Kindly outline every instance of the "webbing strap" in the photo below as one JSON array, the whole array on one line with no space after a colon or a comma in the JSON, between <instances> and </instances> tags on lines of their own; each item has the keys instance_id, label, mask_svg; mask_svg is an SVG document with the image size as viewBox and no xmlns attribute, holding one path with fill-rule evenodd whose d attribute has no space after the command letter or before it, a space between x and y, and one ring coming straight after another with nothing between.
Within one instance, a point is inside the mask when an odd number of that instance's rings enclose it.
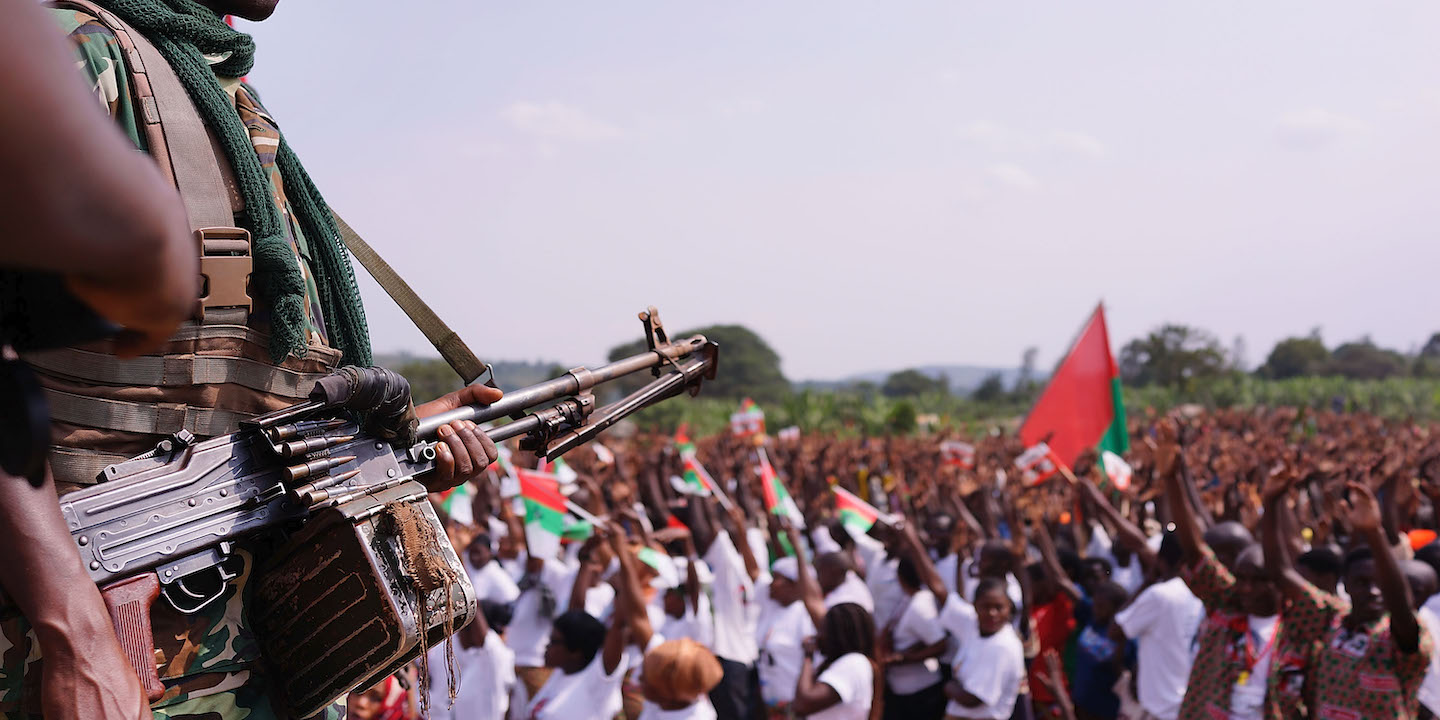
<instances>
[{"instance_id":1,"label":"webbing strap","mask_svg":"<svg viewBox=\"0 0 1440 720\"><path fill-rule=\"evenodd\" d=\"M24 358L28 364L45 371L85 381L105 384L154 387L172 387L211 384L234 384L258 391L294 399L306 399L314 383L325 374L300 372L245 358L189 355L145 356L129 359L121 359L112 355L70 348L25 353Z\"/></svg>"},{"instance_id":2,"label":"webbing strap","mask_svg":"<svg viewBox=\"0 0 1440 720\"><path fill-rule=\"evenodd\" d=\"M47 388L46 392L53 420L96 428L143 434L173 434L183 429L201 437L210 437L236 432L241 421L254 415L218 409L194 407L175 403L139 403L78 395Z\"/></svg>"},{"instance_id":3,"label":"webbing strap","mask_svg":"<svg viewBox=\"0 0 1440 720\"><path fill-rule=\"evenodd\" d=\"M186 209L192 230L214 227L227 227L235 225L230 199L216 155L202 118L172 68L152 43L132 31L135 46L144 63L154 95L176 184Z\"/></svg>"},{"instance_id":4,"label":"webbing strap","mask_svg":"<svg viewBox=\"0 0 1440 720\"><path fill-rule=\"evenodd\" d=\"M131 456L58 446L54 446L50 449L49 460L53 476L66 482L81 484L95 484L106 467L129 460Z\"/></svg>"},{"instance_id":5,"label":"webbing strap","mask_svg":"<svg viewBox=\"0 0 1440 720\"><path fill-rule=\"evenodd\" d=\"M460 336L448 327L439 317L372 247L342 218L331 209L342 239L352 254L391 297L467 385L485 374L490 369L468 347Z\"/></svg>"}]
</instances>

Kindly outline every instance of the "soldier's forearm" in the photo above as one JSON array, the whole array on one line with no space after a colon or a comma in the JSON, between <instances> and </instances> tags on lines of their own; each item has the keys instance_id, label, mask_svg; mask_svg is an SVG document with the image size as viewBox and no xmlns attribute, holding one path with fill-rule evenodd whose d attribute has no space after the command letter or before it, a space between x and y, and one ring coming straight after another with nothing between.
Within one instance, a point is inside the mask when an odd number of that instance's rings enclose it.
<instances>
[{"instance_id":1,"label":"soldier's forearm","mask_svg":"<svg viewBox=\"0 0 1440 720\"><path fill-rule=\"evenodd\" d=\"M0 562L0 586L35 628L42 644L56 642L75 631L112 633L109 617L95 585L85 572L58 506L53 482L49 477L38 489L22 479L0 473L0 542L6 549L6 562Z\"/></svg>"}]
</instances>

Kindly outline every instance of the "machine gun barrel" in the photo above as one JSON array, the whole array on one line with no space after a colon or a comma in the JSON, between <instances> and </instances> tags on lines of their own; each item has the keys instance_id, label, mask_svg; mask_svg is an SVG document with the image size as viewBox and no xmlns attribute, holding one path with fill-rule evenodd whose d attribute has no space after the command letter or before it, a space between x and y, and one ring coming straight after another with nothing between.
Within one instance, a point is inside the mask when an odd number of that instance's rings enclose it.
<instances>
[{"instance_id":1,"label":"machine gun barrel","mask_svg":"<svg viewBox=\"0 0 1440 720\"><path fill-rule=\"evenodd\" d=\"M419 438L432 439L440 426L456 421L490 422L557 399L585 392L596 386L639 371L658 367L668 362L674 362L705 347L708 342L704 336L697 335L679 341L657 346L655 350L628 357L593 369L577 368L560 377L512 392L494 404L466 406L422 419L418 428Z\"/></svg>"}]
</instances>

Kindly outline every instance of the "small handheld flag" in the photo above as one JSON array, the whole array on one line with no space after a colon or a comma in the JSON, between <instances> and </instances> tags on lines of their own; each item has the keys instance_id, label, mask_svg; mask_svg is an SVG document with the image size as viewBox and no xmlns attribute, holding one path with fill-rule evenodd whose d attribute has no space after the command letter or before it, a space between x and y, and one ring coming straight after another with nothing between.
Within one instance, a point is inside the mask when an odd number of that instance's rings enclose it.
<instances>
[{"instance_id":1,"label":"small handheld flag","mask_svg":"<svg viewBox=\"0 0 1440 720\"><path fill-rule=\"evenodd\" d=\"M957 441L945 441L940 444L940 450L944 464L959 467L966 470L973 469L975 464L975 447L968 443Z\"/></svg>"},{"instance_id":2,"label":"small handheld flag","mask_svg":"<svg viewBox=\"0 0 1440 720\"><path fill-rule=\"evenodd\" d=\"M1125 491L1130 487L1133 471L1130 465L1118 455L1108 450L1103 450L1101 456L1102 464L1105 472L1111 483L1118 490Z\"/></svg>"},{"instance_id":3,"label":"small handheld flag","mask_svg":"<svg viewBox=\"0 0 1440 720\"><path fill-rule=\"evenodd\" d=\"M1022 481L1025 486L1034 486L1043 482L1052 476L1058 471L1057 464L1049 447L1046 443L1041 442L1029 448L1015 459L1015 465L1021 472Z\"/></svg>"},{"instance_id":4,"label":"small handheld flag","mask_svg":"<svg viewBox=\"0 0 1440 720\"><path fill-rule=\"evenodd\" d=\"M749 398L744 398L739 411L731 415L731 424L732 434L738 437L747 437L765 434L765 414L755 402Z\"/></svg>"},{"instance_id":5,"label":"small handheld flag","mask_svg":"<svg viewBox=\"0 0 1440 720\"><path fill-rule=\"evenodd\" d=\"M831 486L835 496L836 507L843 525L862 534L868 532L877 520L887 516L881 513L874 507L849 491L837 486Z\"/></svg>"},{"instance_id":6,"label":"small handheld flag","mask_svg":"<svg viewBox=\"0 0 1440 720\"><path fill-rule=\"evenodd\" d=\"M766 510L771 513L778 516L787 517L795 527L801 529L805 527L803 517L793 499L773 469L763 448L760 448L759 452L762 489Z\"/></svg>"}]
</instances>

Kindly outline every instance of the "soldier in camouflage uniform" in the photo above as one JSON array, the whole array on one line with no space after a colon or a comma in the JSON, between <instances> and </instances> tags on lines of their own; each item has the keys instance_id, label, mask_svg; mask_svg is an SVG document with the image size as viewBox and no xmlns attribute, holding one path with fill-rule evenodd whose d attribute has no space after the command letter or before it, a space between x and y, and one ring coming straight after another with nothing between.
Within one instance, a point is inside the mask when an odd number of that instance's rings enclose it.
<instances>
[{"instance_id":1,"label":"soldier in camouflage uniform","mask_svg":"<svg viewBox=\"0 0 1440 720\"><path fill-rule=\"evenodd\" d=\"M290 393L233 382L198 384L168 382L156 387L130 385L103 376L114 344L26 356L54 398L140 407L158 403L183 409L177 426L137 428L70 415L52 400L54 424L51 465L60 494L93 482L97 467L146 451L167 434L185 428L201 436L233 431L234 421L296 403L316 379L342 363L341 352L330 344L311 248L295 219L276 160L280 144L280 130L251 89L238 78L217 77L249 135L284 226L284 234L304 279L304 352L289 355L275 366L291 381ZM156 718L223 720L242 718L265 720L279 716L246 612L249 580L258 560L253 547L238 548L239 576L228 583L220 599L193 615L181 614L161 599L154 604L152 614L157 663L166 694L152 706ZM75 48L77 63L99 102L136 146L146 150L124 52L115 34L93 15L72 9L53 9L55 17ZM25 619L12 611L0 616L0 712L7 717L39 716L40 645ZM220 358L235 363L268 364L266 310L259 306L224 339L187 324L155 357L170 359ZM458 422L442 428L434 491L476 477L496 456L493 444L470 422ZM415 409L421 417L475 402L495 402L499 391L474 385ZM277 0L207 0L206 7L258 20L268 17ZM190 426L196 412L213 414L219 420L197 431ZM89 377L64 362L80 353L88 361ZM343 699L318 717L344 718ZM189 0L165 0L175 6Z\"/></svg>"}]
</instances>

